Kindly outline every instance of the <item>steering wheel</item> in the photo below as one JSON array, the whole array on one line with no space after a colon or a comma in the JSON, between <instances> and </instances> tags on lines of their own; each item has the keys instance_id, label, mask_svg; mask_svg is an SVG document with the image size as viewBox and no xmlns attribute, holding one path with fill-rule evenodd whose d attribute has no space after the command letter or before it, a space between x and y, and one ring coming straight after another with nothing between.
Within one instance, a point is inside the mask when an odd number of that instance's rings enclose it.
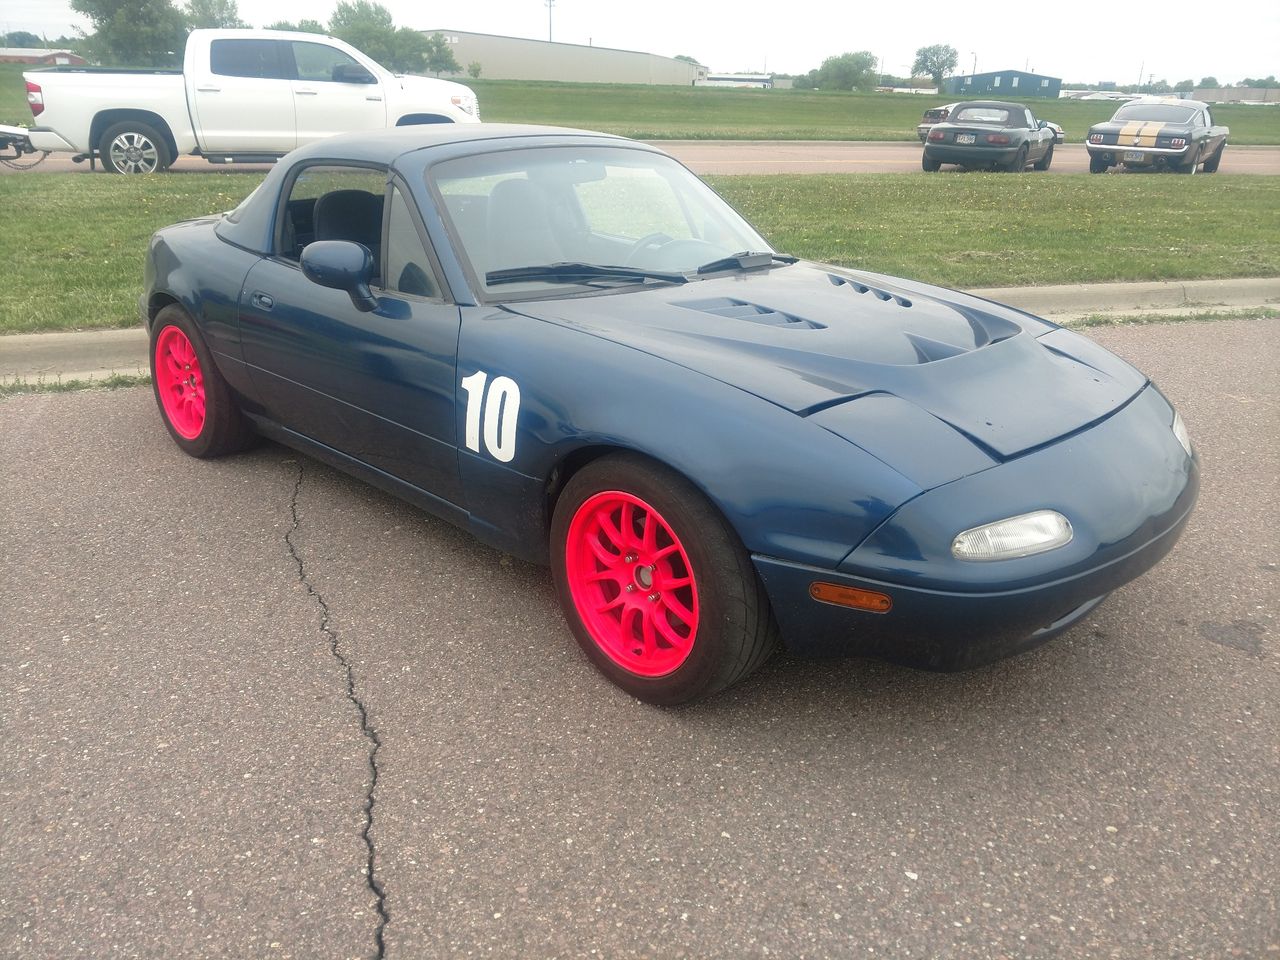
<instances>
[{"instance_id":1,"label":"steering wheel","mask_svg":"<svg viewBox=\"0 0 1280 960\"><path fill-rule=\"evenodd\" d=\"M624 265L631 265L637 256L645 249L649 247L659 248L673 241L672 237L662 232L655 232L644 235L634 242L624 258Z\"/></svg>"}]
</instances>

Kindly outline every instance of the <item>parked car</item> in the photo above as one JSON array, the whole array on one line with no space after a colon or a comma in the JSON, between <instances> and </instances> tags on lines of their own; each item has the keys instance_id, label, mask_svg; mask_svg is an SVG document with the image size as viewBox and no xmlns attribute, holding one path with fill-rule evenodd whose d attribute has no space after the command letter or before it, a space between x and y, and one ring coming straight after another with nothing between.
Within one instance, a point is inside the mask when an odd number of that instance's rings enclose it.
<instances>
[{"instance_id":1,"label":"parked car","mask_svg":"<svg viewBox=\"0 0 1280 960\"><path fill-rule=\"evenodd\" d=\"M936 172L945 162L967 168L1000 169L1021 172L1031 165L1037 170L1047 170L1051 165L1057 134L1046 121L1037 120L1030 109L1020 104L996 101L972 101L957 104L946 121L934 125L926 136L921 165L926 172Z\"/></svg>"},{"instance_id":2,"label":"parked car","mask_svg":"<svg viewBox=\"0 0 1280 960\"><path fill-rule=\"evenodd\" d=\"M200 29L188 35L183 70L103 70L79 67L61 67L24 72L28 100L36 123L27 133L34 150L72 152L77 160L97 158L110 171L129 174L163 171L180 155L197 154L214 163L273 160L302 145L339 133L417 124L478 122L477 98L469 88L449 81L393 74L351 46L333 37L280 31Z\"/></svg>"},{"instance_id":3,"label":"parked car","mask_svg":"<svg viewBox=\"0 0 1280 960\"><path fill-rule=\"evenodd\" d=\"M517 556L549 564L567 622L588 658L623 690L652 703L677 703L713 693L754 671L783 639L795 653L859 653L936 669L968 668L1040 643L1084 618L1109 593L1153 566L1178 539L1198 493L1198 462L1179 416L1146 377L1083 336L999 303L905 279L806 262L779 253L701 181L655 147L603 134L491 124L415 128L337 137L290 154L235 211L163 228L149 241L141 306L160 416L178 447L197 458L232 453L260 433L373 483Z\"/></svg>"},{"instance_id":4,"label":"parked car","mask_svg":"<svg viewBox=\"0 0 1280 960\"><path fill-rule=\"evenodd\" d=\"M925 110L921 120L916 129L919 140L924 142L930 129L938 123L946 121L957 104L952 103Z\"/></svg>"},{"instance_id":5,"label":"parked car","mask_svg":"<svg viewBox=\"0 0 1280 960\"><path fill-rule=\"evenodd\" d=\"M1205 173L1215 173L1219 168L1229 134L1229 127L1214 124L1209 105L1199 101L1154 97L1137 99L1122 105L1108 122L1090 126L1086 145L1090 158L1090 173L1103 173L1113 166L1138 169L1172 170L1193 175L1202 166Z\"/></svg>"}]
</instances>

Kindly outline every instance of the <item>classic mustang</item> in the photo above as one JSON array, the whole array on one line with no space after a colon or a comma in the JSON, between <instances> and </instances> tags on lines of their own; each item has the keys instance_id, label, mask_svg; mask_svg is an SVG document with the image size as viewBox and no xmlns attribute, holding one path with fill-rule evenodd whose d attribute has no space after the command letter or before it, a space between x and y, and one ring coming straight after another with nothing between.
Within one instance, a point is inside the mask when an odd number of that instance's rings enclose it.
<instances>
[{"instance_id":1,"label":"classic mustang","mask_svg":"<svg viewBox=\"0 0 1280 960\"><path fill-rule=\"evenodd\" d=\"M945 121L932 125L924 140L922 167L927 172L936 172L944 162L967 168L1002 169L1017 172L1024 171L1029 164L1042 171L1049 169L1060 128L1035 118L1030 109L1021 104L995 101L973 101L956 104Z\"/></svg>"},{"instance_id":2,"label":"classic mustang","mask_svg":"<svg viewBox=\"0 0 1280 960\"><path fill-rule=\"evenodd\" d=\"M150 335L155 394L164 423L179 447L198 458L232 452L260 433L372 482L516 555L549 563L567 621L589 659L620 687L649 702L678 703L721 690L758 667L783 639L798 653L859 653L941 670L972 667L1036 644L1080 620L1110 592L1152 567L1176 542L1197 497L1198 465L1180 418L1146 377L1082 336L991 301L906 280L804 262L778 253L701 181L656 148L615 137L536 126L420 127L337 137L291 153L233 213L172 225L151 238L141 310Z\"/></svg>"},{"instance_id":3,"label":"classic mustang","mask_svg":"<svg viewBox=\"0 0 1280 960\"><path fill-rule=\"evenodd\" d=\"M1102 173L1116 164L1129 168L1168 169L1193 175L1201 165L1206 174L1218 171L1229 133L1229 127L1213 124L1209 105L1197 101L1158 97L1134 100L1120 107L1109 122L1091 126L1086 140L1091 173Z\"/></svg>"}]
</instances>

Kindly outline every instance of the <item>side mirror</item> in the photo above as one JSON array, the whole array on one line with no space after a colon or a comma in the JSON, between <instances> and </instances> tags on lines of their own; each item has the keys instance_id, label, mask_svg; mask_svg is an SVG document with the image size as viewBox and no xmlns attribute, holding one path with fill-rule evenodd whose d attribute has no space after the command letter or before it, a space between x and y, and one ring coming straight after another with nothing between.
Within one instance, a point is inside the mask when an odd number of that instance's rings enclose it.
<instances>
[{"instance_id":1,"label":"side mirror","mask_svg":"<svg viewBox=\"0 0 1280 960\"><path fill-rule=\"evenodd\" d=\"M334 82L365 84L371 84L376 83L376 79L369 71L359 64L338 64L333 67L332 76Z\"/></svg>"},{"instance_id":2,"label":"side mirror","mask_svg":"<svg viewBox=\"0 0 1280 960\"><path fill-rule=\"evenodd\" d=\"M371 253L364 245L351 241L337 240L324 240L310 243L304 248L300 260L302 271L309 280L322 286L347 292L356 308L364 313L377 309L378 301L370 289L369 282L375 270Z\"/></svg>"}]
</instances>

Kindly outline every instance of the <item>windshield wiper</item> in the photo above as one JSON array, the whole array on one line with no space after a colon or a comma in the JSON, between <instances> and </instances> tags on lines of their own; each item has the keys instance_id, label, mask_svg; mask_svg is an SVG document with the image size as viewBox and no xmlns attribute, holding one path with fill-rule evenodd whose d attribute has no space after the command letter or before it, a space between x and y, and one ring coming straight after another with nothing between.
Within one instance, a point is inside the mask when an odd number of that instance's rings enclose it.
<instances>
[{"instance_id":1,"label":"windshield wiper","mask_svg":"<svg viewBox=\"0 0 1280 960\"><path fill-rule=\"evenodd\" d=\"M700 265L695 272L699 275L730 269L753 269L770 265L775 262L789 264L797 262L797 257L767 252L754 252L744 251Z\"/></svg>"},{"instance_id":2,"label":"windshield wiper","mask_svg":"<svg viewBox=\"0 0 1280 960\"><path fill-rule=\"evenodd\" d=\"M539 280L572 282L580 280L605 279L615 279L635 281L656 280L674 283L687 283L689 277L679 272L647 270L631 267L580 262L559 262L550 264L501 269L488 272L484 279L489 286L528 280Z\"/></svg>"}]
</instances>

